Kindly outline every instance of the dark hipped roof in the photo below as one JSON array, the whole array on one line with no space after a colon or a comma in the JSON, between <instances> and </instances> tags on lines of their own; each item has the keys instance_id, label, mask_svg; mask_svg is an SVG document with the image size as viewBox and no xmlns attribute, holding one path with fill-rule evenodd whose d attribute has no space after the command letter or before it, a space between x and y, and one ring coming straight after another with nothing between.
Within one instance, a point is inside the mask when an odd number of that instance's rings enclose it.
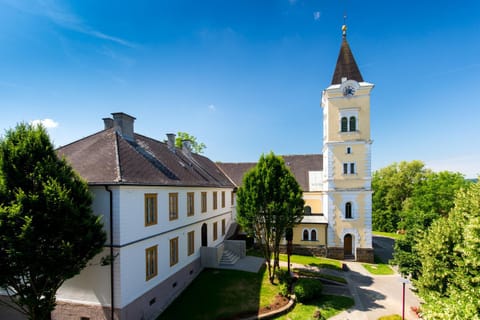
<instances>
[{"instance_id":1,"label":"dark hipped roof","mask_svg":"<svg viewBox=\"0 0 480 320\"><path fill-rule=\"evenodd\" d=\"M302 190L309 191L309 181L308 179L309 171L323 171L323 156L320 154L310 154L308 155L285 155L281 156L294 175ZM233 182L237 186L241 186L244 174L250 169L256 165L256 163L249 162L245 163L216 163Z\"/></svg>"},{"instance_id":2,"label":"dark hipped roof","mask_svg":"<svg viewBox=\"0 0 480 320\"><path fill-rule=\"evenodd\" d=\"M341 84L344 77L350 80L354 80L358 82L363 82L362 76L353 56L352 52L346 39L346 35L344 34L341 46L337 61L331 84Z\"/></svg>"},{"instance_id":3,"label":"dark hipped roof","mask_svg":"<svg viewBox=\"0 0 480 320\"><path fill-rule=\"evenodd\" d=\"M57 151L60 156L64 156L77 172L90 184L124 184L147 185L190 186L215 187L235 187L232 183L212 161L205 157L194 153L187 153L175 147L175 152L171 151L166 143L138 134L134 134L134 142L124 138L113 128L104 130L60 148Z\"/></svg>"}]
</instances>

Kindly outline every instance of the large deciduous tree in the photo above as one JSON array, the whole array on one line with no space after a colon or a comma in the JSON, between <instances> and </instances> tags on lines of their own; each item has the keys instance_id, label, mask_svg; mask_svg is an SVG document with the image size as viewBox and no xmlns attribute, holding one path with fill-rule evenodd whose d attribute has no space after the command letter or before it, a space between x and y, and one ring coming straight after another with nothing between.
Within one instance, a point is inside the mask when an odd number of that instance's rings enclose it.
<instances>
[{"instance_id":1,"label":"large deciduous tree","mask_svg":"<svg viewBox=\"0 0 480 320\"><path fill-rule=\"evenodd\" d=\"M11 296L9 306L25 314L32 320L50 319L56 304L55 296L58 289L65 281L79 273L86 265L88 261L102 250L106 237L100 218L93 214L91 208L92 198L87 185L63 159L59 159L45 129L41 126L20 124L14 129L8 130L0 142L0 286Z\"/></svg>"},{"instance_id":2,"label":"large deciduous tree","mask_svg":"<svg viewBox=\"0 0 480 320\"><path fill-rule=\"evenodd\" d=\"M403 210L398 214L401 218L398 226L406 232L405 237L396 241L395 246L394 259L394 263L398 265L401 273L406 274L410 274L413 278L417 277L421 266L421 262L415 248L415 245L432 223L441 217L445 217L453 207L456 193L461 189L467 186L469 182L465 180L462 174L445 171L440 172L426 172L424 176L414 187L411 196L404 201L403 206Z\"/></svg>"},{"instance_id":3,"label":"large deciduous tree","mask_svg":"<svg viewBox=\"0 0 480 320\"><path fill-rule=\"evenodd\" d=\"M249 234L254 236L261 249L267 263L270 281L274 281L275 271L279 264L280 243L287 228L291 228L301 220L303 213L304 201L302 197L302 191L294 176L286 166L282 158L271 153L261 156L257 165L244 175L242 186L238 189L237 198L237 215L239 223ZM274 259L273 270L271 264L272 254Z\"/></svg>"},{"instance_id":4,"label":"large deciduous tree","mask_svg":"<svg viewBox=\"0 0 480 320\"><path fill-rule=\"evenodd\" d=\"M426 319L480 319L480 181L464 189L457 194L455 201L455 206L451 211L448 216L437 219L431 226L416 246L421 263L420 275L415 283L420 295L425 301L423 311Z\"/></svg>"}]
</instances>

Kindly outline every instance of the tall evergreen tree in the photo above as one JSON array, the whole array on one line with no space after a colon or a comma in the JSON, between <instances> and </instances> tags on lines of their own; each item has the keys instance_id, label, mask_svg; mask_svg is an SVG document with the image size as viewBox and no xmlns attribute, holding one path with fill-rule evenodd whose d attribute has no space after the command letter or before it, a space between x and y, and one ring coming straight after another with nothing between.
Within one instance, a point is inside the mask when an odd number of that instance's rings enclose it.
<instances>
[{"instance_id":1,"label":"tall evergreen tree","mask_svg":"<svg viewBox=\"0 0 480 320\"><path fill-rule=\"evenodd\" d=\"M68 279L79 273L91 258L102 250L106 237L100 219L92 213L91 207L92 199L87 185L64 160L59 159L45 129L41 126L19 124L15 129L7 131L5 136L0 141L0 285L10 296L10 306L25 314L32 320L50 319L50 315L56 306L55 298L58 288Z\"/></svg>"},{"instance_id":2,"label":"tall evergreen tree","mask_svg":"<svg viewBox=\"0 0 480 320\"><path fill-rule=\"evenodd\" d=\"M254 236L257 242L261 246L263 254L267 262L270 281L274 281L275 271L279 264L280 243L287 228L291 228L301 220L303 213L304 201L302 197L302 191L294 176L286 166L282 158L271 154L261 156L257 165L244 176L243 183L237 194L237 217L240 224L249 234ZM274 259L273 269L271 265L272 254Z\"/></svg>"}]
</instances>

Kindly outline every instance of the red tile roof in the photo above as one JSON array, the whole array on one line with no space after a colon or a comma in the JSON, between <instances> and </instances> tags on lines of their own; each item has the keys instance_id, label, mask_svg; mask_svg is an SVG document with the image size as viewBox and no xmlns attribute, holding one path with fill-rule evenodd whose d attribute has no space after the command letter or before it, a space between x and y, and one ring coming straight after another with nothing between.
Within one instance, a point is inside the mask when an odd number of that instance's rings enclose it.
<instances>
[{"instance_id":1,"label":"red tile roof","mask_svg":"<svg viewBox=\"0 0 480 320\"><path fill-rule=\"evenodd\" d=\"M308 154L306 155L285 155L281 156L294 175L302 190L309 191L309 171L323 171L323 156L320 154ZM218 162L217 164L223 171L233 182L237 186L241 186L244 174L257 164L252 162L240 163L224 163Z\"/></svg>"}]
</instances>

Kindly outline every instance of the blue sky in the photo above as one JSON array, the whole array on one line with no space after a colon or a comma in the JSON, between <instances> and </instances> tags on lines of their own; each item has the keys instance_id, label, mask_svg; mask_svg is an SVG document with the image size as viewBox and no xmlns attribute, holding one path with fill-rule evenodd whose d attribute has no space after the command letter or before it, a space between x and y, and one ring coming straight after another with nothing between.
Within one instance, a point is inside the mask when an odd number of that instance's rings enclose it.
<instances>
[{"instance_id":1,"label":"blue sky","mask_svg":"<svg viewBox=\"0 0 480 320\"><path fill-rule=\"evenodd\" d=\"M424 161L431 169L459 171L472 178L480 173L480 145L477 132L480 115L480 34L480 1L335 1L331 0L223 1L102 1L0 0L0 130L12 129L18 122L50 119L49 133L58 147L103 129L102 118L113 112L125 112L136 117L135 131L164 141L166 133L184 131L191 133L208 146L204 153L213 160L227 162L256 161L262 153L273 151L278 154L322 153L322 111L320 105L321 93L330 83L340 46L343 17L347 12L348 39L364 79L376 85L372 95L373 170L395 162L417 159Z\"/></svg>"}]
</instances>

